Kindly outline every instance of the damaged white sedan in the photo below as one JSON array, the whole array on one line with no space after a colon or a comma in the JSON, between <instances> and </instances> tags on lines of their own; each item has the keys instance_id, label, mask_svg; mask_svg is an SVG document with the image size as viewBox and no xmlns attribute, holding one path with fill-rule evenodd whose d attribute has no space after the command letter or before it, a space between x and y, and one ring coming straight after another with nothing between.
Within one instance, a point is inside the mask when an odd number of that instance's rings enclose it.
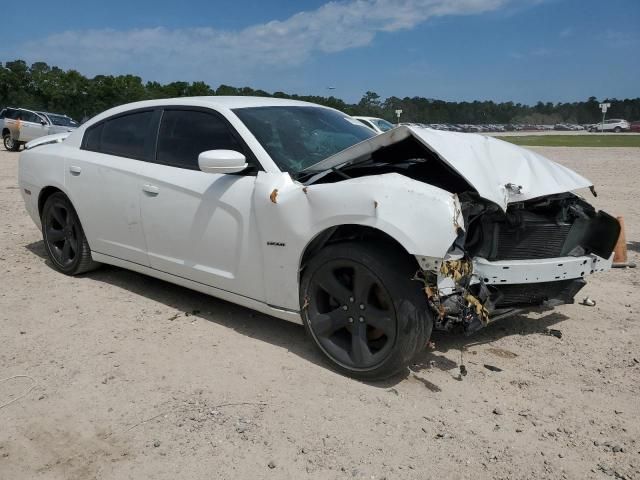
<instances>
[{"instance_id":1,"label":"damaged white sedan","mask_svg":"<svg viewBox=\"0 0 640 480\"><path fill-rule=\"evenodd\" d=\"M34 143L20 157L19 184L29 213L40 228L51 264L65 274L80 274L106 262L182 285L280 318L304 324L315 344L336 369L358 378L381 379L403 369L426 344L434 328L472 332L492 321L535 306L571 303L588 275L608 268L619 231L619 222L570 191L593 186L587 179L539 155L510 144L482 136L400 126L379 136L342 112L312 104L278 99L242 97L198 97L142 102L115 108L92 119L66 138Z\"/></svg>"}]
</instances>

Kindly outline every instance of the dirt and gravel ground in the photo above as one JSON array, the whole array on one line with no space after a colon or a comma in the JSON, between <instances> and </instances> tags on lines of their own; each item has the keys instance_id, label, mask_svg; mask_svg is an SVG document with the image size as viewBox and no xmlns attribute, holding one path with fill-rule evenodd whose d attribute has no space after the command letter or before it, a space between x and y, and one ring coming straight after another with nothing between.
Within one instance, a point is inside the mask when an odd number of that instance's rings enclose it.
<instances>
[{"instance_id":1,"label":"dirt and gravel ground","mask_svg":"<svg viewBox=\"0 0 640 480\"><path fill-rule=\"evenodd\" d=\"M18 154L1 152L0 159L0 379L26 374L0 383L0 405L17 400L0 408L0 479L333 478L454 478L557 479L640 478L640 269L616 270L594 277L580 295L593 297L597 306L567 305L550 312L537 312L496 323L470 338L436 334L435 348L425 352L407 373L383 384L366 384L346 378L327 369L300 327L142 275L109 267L73 279L57 273L47 263L40 234L24 211L16 182ZM596 206L625 217L631 258L640 264L640 149L535 148L587 176L597 184ZM550 328L562 331L561 339L545 333ZM464 363L469 374L459 377L459 362Z\"/></svg>"}]
</instances>

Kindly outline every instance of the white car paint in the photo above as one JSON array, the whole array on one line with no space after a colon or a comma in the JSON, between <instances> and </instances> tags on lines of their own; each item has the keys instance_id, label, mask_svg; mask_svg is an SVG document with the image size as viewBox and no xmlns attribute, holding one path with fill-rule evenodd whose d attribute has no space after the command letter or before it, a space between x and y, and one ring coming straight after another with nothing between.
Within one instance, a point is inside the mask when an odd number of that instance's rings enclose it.
<instances>
[{"instance_id":1,"label":"white car paint","mask_svg":"<svg viewBox=\"0 0 640 480\"><path fill-rule=\"evenodd\" d=\"M308 106L312 104L280 99L241 97L193 97L142 102L118 107L98 115L60 142L47 142L21 153L18 181L27 209L36 224L40 226L38 199L44 187L55 187L66 193L77 210L95 260L128 268L228 300L300 324L298 288L301 259L310 242L329 227L351 224L369 226L389 234L423 265L437 265L447 257L458 232L465 227L457 195L396 173L365 176L332 183L303 185L281 170L232 109L261 106ZM79 149L86 129L105 118L134 109L173 105L210 108L226 118L247 144L263 168L256 176L230 175L188 170ZM540 156L497 140L463 134L401 127L353 146L322 162L326 166L358 161L377 149L412 136L437 153L442 160L460 173L483 197L506 209L507 203L591 185L586 179ZM535 273L535 262L514 272L513 283ZM581 257L583 261L594 262L593 255Z\"/></svg>"}]
</instances>

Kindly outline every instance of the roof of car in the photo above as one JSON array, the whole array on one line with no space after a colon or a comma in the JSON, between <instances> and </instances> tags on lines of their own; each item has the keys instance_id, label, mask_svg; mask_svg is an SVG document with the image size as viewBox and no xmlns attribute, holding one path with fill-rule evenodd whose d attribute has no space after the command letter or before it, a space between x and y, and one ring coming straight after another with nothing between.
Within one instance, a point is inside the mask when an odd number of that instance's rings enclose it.
<instances>
[{"instance_id":1,"label":"roof of car","mask_svg":"<svg viewBox=\"0 0 640 480\"><path fill-rule=\"evenodd\" d=\"M238 108L274 106L317 106L316 104L300 101L287 99L268 97L242 96L197 96L193 97L183 97L152 100L123 105L122 107L138 107L162 105L175 105L194 104L209 105L213 107L233 109Z\"/></svg>"},{"instance_id":2,"label":"roof of car","mask_svg":"<svg viewBox=\"0 0 640 480\"><path fill-rule=\"evenodd\" d=\"M382 119L377 117L359 116L354 116L352 117L357 119L372 120L384 120Z\"/></svg>"},{"instance_id":3,"label":"roof of car","mask_svg":"<svg viewBox=\"0 0 640 480\"><path fill-rule=\"evenodd\" d=\"M159 106L200 106L209 107L217 109L229 109L259 107L282 106L313 106L321 108L328 108L312 103L294 100L269 97L235 96L197 96L193 97L184 97L149 100L125 104L107 110L97 115L84 125L88 127L110 116L128 112L132 110L158 107Z\"/></svg>"},{"instance_id":4,"label":"roof of car","mask_svg":"<svg viewBox=\"0 0 640 480\"><path fill-rule=\"evenodd\" d=\"M35 113L38 113L46 115L53 115L70 118L69 116L65 114L57 113L43 111L39 111Z\"/></svg>"},{"instance_id":5,"label":"roof of car","mask_svg":"<svg viewBox=\"0 0 640 480\"><path fill-rule=\"evenodd\" d=\"M256 107L263 106L317 106L317 104L302 101L287 99L271 97L239 96L204 96L200 97L192 97L215 105L230 108ZM183 100L179 98L177 99L171 99L178 101Z\"/></svg>"}]
</instances>

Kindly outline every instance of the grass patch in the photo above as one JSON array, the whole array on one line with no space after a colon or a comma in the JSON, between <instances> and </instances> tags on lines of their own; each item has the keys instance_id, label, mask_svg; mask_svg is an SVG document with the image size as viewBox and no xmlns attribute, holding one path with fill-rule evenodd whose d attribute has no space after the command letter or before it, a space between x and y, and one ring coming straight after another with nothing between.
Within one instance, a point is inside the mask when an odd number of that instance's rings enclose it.
<instances>
[{"instance_id":1,"label":"grass patch","mask_svg":"<svg viewBox=\"0 0 640 480\"><path fill-rule=\"evenodd\" d=\"M507 136L495 137L500 139L517 145L526 146L547 146L570 147L640 147L640 135L610 134L612 135L541 135L519 136Z\"/></svg>"}]
</instances>

